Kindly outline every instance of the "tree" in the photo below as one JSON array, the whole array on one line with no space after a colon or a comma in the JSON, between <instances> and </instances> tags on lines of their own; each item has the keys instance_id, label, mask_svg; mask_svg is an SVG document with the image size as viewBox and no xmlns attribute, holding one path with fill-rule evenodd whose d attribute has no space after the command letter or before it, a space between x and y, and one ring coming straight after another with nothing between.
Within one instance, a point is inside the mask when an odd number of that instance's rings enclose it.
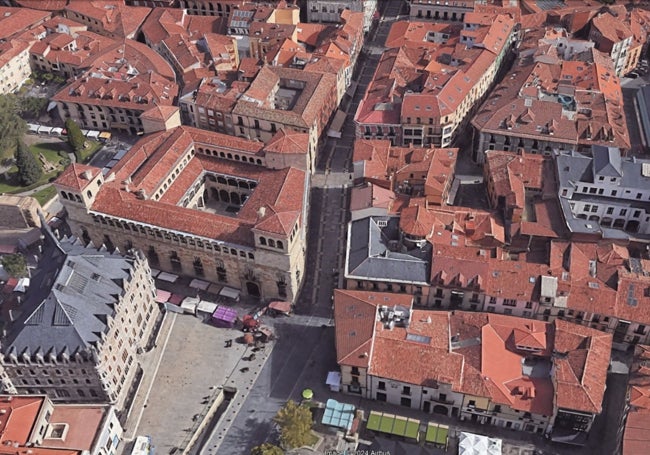
<instances>
[{"instance_id":1,"label":"tree","mask_svg":"<svg viewBox=\"0 0 650 455\"><path fill-rule=\"evenodd\" d=\"M71 146L76 154L81 151L85 148L85 138L80 128L75 121L71 119L67 119L65 123L65 127L67 132L68 141Z\"/></svg>"},{"instance_id":2,"label":"tree","mask_svg":"<svg viewBox=\"0 0 650 455\"><path fill-rule=\"evenodd\" d=\"M33 154L29 151L22 140L18 140L15 154L16 164L18 168L18 175L22 185L27 186L37 182L42 176L43 171L41 166L37 161Z\"/></svg>"},{"instance_id":3,"label":"tree","mask_svg":"<svg viewBox=\"0 0 650 455\"><path fill-rule=\"evenodd\" d=\"M290 400L278 412L274 419L276 423L280 426L280 438L282 445L285 449L290 449L310 444L312 441L311 428L312 430L312 415L309 408L298 404L294 401Z\"/></svg>"},{"instance_id":4,"label":"tree","mask_svg":"<svg viewBox=\"0 0 650 455\"><path fill-rule=\"evenodd\" d=\"M28 97L21 97L19 107L21 113L28 115L32 117L38 117L40 113L44 110L48 103L48 98L31 97L27 96Z\"/></svg>"},{"instance_id":5,"label":"tree","mask_svg":"<svg viewBox=\"0 0 650 455\"><path fill-rule=\"evenodd\" d=\"M27 276L27 268L25 258L20 254L11 254L9 255L5 255L0 258L0 262L5 270L10 276L18 278Z\"/></svg>"},{"instance_id":6,"label":"tree","mask_svg":"<svg viewBox=\"0 0 650 455\"><path fill-rule=\"evenodd\" d=\"M21 138L26 133L27 129L26 122L20 116L20 110L17 98L13 95L0 95L0 156L8 157L12 156L17 140Z\"/></svg>"},{"instance_id":7,"label":"tree","mask_svg":"<svg viewBox=\"0 0 650 455\"><path fill-rule=\"evenodd\" d=\"M284 451L279 447L269 443L265 443L261 445L254 447L251 451L251 455L283 455Z\"/></svg>"}]
</instances>

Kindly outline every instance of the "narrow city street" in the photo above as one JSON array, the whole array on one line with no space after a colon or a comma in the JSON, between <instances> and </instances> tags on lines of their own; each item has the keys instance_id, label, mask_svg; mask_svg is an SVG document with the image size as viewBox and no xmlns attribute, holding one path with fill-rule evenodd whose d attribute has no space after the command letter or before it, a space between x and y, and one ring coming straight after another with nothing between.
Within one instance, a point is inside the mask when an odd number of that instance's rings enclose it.
<instances>
[{"instance_id":1,"label":"narrow city street","mask_svg":"<svg viewBox=\"0 0 650 455\"><path fill-rule=\"evenodd\" d=\"M328 372L336 367L332 306L333 290L342 279L345 250L349 190L351 186L352 150L355 136L353 117L373 75L391 25L398 19L404 5L403 1L380 2L382 16L377 28L369 36L357 66L357 88L353 98L347 105L348 116L340 139L326 138L317 162L317 170L312 179L308 236L306 272L301 293L296 302L295 315L282 321L276 320L274 326L278 340L272 353L224 438L214 435L199 451L205 454L245 455L249 453L252 447L274 438L274 425L272 419L282 405L289 399L299 400L302 389L308 387L314 390L316 399L321 399L326 392L325 381Z\"/></svg>"}]
</instances>

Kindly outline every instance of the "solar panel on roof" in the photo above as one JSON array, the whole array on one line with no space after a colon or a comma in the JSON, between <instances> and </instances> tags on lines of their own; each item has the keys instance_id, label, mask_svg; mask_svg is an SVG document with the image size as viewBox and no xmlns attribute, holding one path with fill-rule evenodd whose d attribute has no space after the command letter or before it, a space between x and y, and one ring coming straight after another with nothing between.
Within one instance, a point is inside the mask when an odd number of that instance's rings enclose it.
<instances>
[{"instance_id":1,"label":"solar panel on roof","mask_svg":"<svg viewBox=\"0 0 650 455\"><path fill-rule=\"evenodd\" d=\"M424 344L430 344L431 340L431 338L432 337L415 334L409 333L406 338L407 340L416 342Z\"/></svg>"}]
</instances>

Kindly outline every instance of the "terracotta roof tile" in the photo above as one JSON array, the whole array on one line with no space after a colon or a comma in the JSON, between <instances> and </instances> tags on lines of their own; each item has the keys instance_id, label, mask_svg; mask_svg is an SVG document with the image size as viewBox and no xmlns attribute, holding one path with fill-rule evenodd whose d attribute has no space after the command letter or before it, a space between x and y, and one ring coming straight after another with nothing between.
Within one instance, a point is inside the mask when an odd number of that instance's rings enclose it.
<instances>
[{"instance_id":1,"label":"terracotta roof tile","mask_svg":"<svg viewBox=\"0 0 650 455\"><path fill-rule=\"evenodd\" d=\"M221 159L204 154L203 149L246 152L254 154L260 153L264 144L184 126L170 131L152 134L140 140L113 168L99 191L90 210L94 213L106 215L187 233L214 240L252 246L254 242L250 229L271 230L275 233L286 233L301 216L305 187L305 172L295 169L269 170L247 163ZM258 183L236 216L225 216L179 206L187 191L205 172L245 177ZM152 198L166 181L174 167L189 151L192 146L196 152L158 202ZM73 183L75 165L66 170L56 183L64 186ZM267 207L266 214L260 219L259 207ZM146 199L138 198L137 191L143 189ZM124 182L130 182L127 189Z\"/></svg>"},{"instance_id":2,"label":"terracotta roof tile","mask_svg":"<svg viewBox=\"0 0 650 455\"><path fill-rule=\"evenodd\" d=\"M306 154L309 150L309 135L307 134L284 129L280 129L272 138L264 148L268 152L284 154Z\"/></svg>"},{"instance_id":3,"label":"terracotta roof tile","mask_svg":"<svg viewBox=\"0 0 650 455\"><path fill-rule=\"evenodd\" d=\"M59 176L56 181L57 184L63 187L79 191L83 190L91 183L92 179L96 177L100 171L98 168L78 163L73 163L65 169Z\"/></svg>"},{"instance_id":4,"label":"terracotta roof tile","mask_svg":"<svg viewBox=\"0 0 650 455\"><path fill-rule=\"evenodd\" d=\"M22 33L40 23L51 17L51 13L43 11L39 11L34 9L20 8L15 8L0 6L0 39L8 39Z\"/></svg>"},{"instance_id":5,"label":"terracotta roof tile","mask_svg":"<svg viewBox=\"0 0 650 455\"><path fill-rule=\"evenodd\" d=\"M100 22L105 31L125 38L134 36L150 12L150 8L143 7L127 6L122 2L113 0L71 0L64 10L73 12Z\"/></svg>"},{"instance_id":6,"label":"terracotta roof tile","mask_svg":"<svg viewBox=\"0 0 650 455\"><path fill-rule=\"evenodd\" d=\"M2 419L0 419L0 444L3 446L10 444L17 443L23 446L28 442L40 411L45 399L43 396L14 396L2 395L0 398L0 412L2 412Z\"/></svg>"},{"instance_id":7,"label":"terracotta roof tile","mask_svg":"<svg viewBox=\"0 0 650 455\"><path fill-rule=\"evenodd\" d=\"M336 290L335 295L335 317L337 332L337 359L341 364L368 368L369 375L417 385L435 386L439 383L451 384L453 391L489 398L496 403L505 404L514 409L549 416L553 414L554 399L562 408L595 413L600 413L611 346L611 335L560 321L554 324L494 314L411 310L408 326L396 325L389 329L376 316L377 306L386 298L404 297L399 295ZM522 368L523 361L532 356L548 364L549 371L556 371L556 378L527 376ZM568 347L579 356L586 354L585 362L575 362L551 354L555 352L564 353ZM516 347L523 346L528 349L522 350ZM363 349L361 360L358 353Z\"/></svg>"}]
</instances>

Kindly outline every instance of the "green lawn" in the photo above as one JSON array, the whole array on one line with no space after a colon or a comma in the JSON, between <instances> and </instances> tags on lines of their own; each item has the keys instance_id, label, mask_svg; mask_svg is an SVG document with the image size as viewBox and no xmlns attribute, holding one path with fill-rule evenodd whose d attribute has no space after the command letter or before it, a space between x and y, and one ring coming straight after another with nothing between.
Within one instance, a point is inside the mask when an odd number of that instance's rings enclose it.
<instances>
[{"instance_id":1,"label":"green lawn","mask_svg":"<svg viewBox=\"0 0 650 455\"><path fill-rule=\"evenodd\" d=\"M48 162L56 166L56 169L44 174L39 181L32 185L25 187L21 186L17 176L17 168L13 165L6 175L0 175L0 193L18 193L30 190L48 183L60 174L69 162L68 153L71 149L67 142L63 141L57 142L48 142L38 143L30 146L29 149L34 155L37 161L41 164L40 155L42 154ZM87 140L89 146L80 153L81 162L86 163L103 145L101 142ZM44 197L46 197L45 201L49 200L53 195L48 197L46 192Z\"/></svg>"},{"instance_id":2,"label":"green lawn","mask_svg":"<svg viewBox=\"0 0 650 455\"><path fill-rule=\"evenodd\" d=\"M33 154L39 164L43 164L39 157L42 153L46 160L56 167L49 172L43 174L39 181L29 186L23 186L19 183L16 166L12 166L6 174L0 176L0 193L20 193L40 186L46 184L59 175L64 169L64 164L68 162L67 157L67 153L69 146L63 142L44 142L35 144L29 147L30 152Z\"/></svg>"},{"instance_id":3,"label":"green lawn","mask_svg":"<svg viewBox=\"0 0 650 455\"><path fill-rule=\"evenodd\" d=\"M40 163L39 156L41 154L50 162L59 166L61 160L68 158L68 153L70 149L69 145L65 142L61 141L62 142L47 142L35 144L29 147L29 149Z\"/></svg>"},{"instance_id":4,"label":"green lawn","mask_svg":"<svg viewBox=\"0 0 650 455\"><path fill-rule=\"evenodd\" d=\"M32 195L40 204L42 206L44 205L53 198L54 198L56 194L56 190L53 185L49 185L32 194Z\"/></svg>"},{"instance_id":5,"label":"green lawn","mask_svg":"<svg viewBox=\"0 0 650 455\"><path fill-rule=\"evenodd\" d=\"M80 153L80 162L87 163L94 154L96 152L104 145L100 142L88 140L86 141L90 144Z\"/></svg>"}]
</instances>

